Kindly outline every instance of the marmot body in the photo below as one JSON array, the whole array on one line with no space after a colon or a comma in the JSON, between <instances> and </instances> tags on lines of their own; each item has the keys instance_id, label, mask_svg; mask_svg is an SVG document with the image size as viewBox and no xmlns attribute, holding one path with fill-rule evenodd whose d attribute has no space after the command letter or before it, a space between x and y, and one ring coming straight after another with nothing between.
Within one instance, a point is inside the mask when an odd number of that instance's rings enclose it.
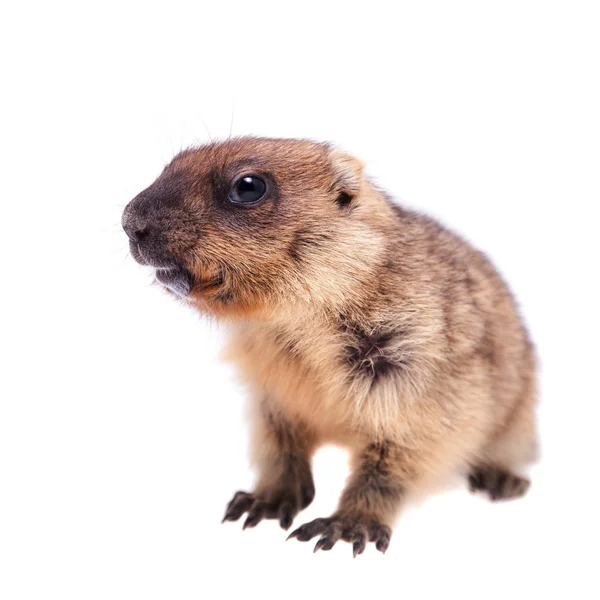
<instances>
[{"instance_id":1,"label":"marmot body","mask_svg":"<svg viewBox=\"0 0 600 600\"><path fill-rule=\"evenodd\" d=\"M157 279L176 294L225 322L230 332L229 356L239 364L252 396L253 459L259 476L253 493L238 492L227 508L225 520L235 520L247 512L246 526L254 526L263 518L277 518L285 529L315 495L309 461L320 444L339 443L352 452L352 472L334 515L303 525L291 535L303 541L320 535L316 548L329 549L340 539L352 542L355 556L372 540L382 552L388 547L393 522L407 493L456 469L468 473L471 489L486 490L493 499L521 496L530 484L516 473L535 456L536 379L533 349L510 292L485 256L431 219L399 207L364 177L361 162L324 144L301 140L240 138L185 151L173 159L156 181L129 204L122 218L136 260L157 267Z\"/></svg>"}]
</instances>

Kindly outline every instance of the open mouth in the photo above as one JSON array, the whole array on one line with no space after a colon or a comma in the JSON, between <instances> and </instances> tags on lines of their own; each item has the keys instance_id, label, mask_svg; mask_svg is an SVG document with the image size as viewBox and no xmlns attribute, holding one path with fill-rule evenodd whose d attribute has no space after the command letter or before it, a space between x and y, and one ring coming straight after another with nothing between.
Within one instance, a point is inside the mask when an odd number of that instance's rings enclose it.
<instances>
[{"instance_id":1,"label":"open mouth","mask_svg":"<svg viewBox=\"0 0 600 600\"><path fill-rule=\"evenodd\" d=\"M174 293L180 296L187 296L191 291L193 284L193 277L186 269L176 266L177 267L165 268L157 268L155 276L157 281L158 281Z\"/></svg>"},{"instance_id":2,"label":"open mouth","mask_svg":"<svg viewBox=\"0 0 600 600\"><path fill-rule=\"evenodd\" d=\"M171 261L167 262L158 261L152 257L146 256L146 252L142 252L138 244L134 243L130 243L130 251L134 259L141 265L153 267L155 270L155 279L176 295L184 297L189 295L194 286L198 291L206 293L215 293L219 292L224 284L224 277L221 271L216 274L200 278L194 275L184 267Z\"/></svg>"},{"instance_id":3,"label":"open mouth","mask_svg":"<svg viewBox=\"0 0 600 600\"><path fill-rule=\"evenodd\" d=\"M159 261L142 253L138 243L130 242L130 251L133 258L141 265L154 267L156 280L174 293L180 296L187 296L191 291L194 281L192 274L182 266L176 264L171 261Z\"/></svg>"},{"instance_id":4,"label":"open mouth","mask_svg":"<svg viewBox=\"0 0 600 600\"><path fill-rule=\"evenodd\" d=\"M213 277L200 279L194 276L186 269L179 266L168 268L157 268L155 276L158 281L174 293L180 296L188 296L194 286L199 291L205 293L218 293L224 284L224 280L221 274Z\"/></svg>"}]
</instances>

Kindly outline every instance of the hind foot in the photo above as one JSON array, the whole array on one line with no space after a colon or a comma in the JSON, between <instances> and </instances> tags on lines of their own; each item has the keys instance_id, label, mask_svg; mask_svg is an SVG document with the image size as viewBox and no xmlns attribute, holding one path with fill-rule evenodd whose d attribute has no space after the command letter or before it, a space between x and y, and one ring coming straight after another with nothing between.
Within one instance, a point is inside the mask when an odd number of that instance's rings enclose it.
<instances>
[{"instance_id":1,"label":"hind foot","mask_svg":"<svg viewBox=\"0 0 600 600\"><path fill-rule=\"evenodd\" d=\"M470 492L483 491L487 492L491 500L498 500L516 498L524 495L530 487L530 481L506 471L493 467L479 467L472 470L468 477Z\"/></svg>"}]
</instances>

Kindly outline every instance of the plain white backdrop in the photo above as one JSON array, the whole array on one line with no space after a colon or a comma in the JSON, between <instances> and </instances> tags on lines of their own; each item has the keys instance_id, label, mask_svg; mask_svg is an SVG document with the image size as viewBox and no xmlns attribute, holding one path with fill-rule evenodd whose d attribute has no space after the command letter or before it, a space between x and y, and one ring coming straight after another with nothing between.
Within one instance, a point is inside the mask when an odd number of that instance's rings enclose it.
<instances>
[{"instance_id":1,"label":"plain white backdrop","mask_svg":"<svg viewBox=\"0 0 600 600\"><path fill-rule=\"evenodd\" d=\"M28 599L357 598L530 598L551 595L598 599L598 460L599 258L597 207L600 200L600 16L597 2L216 2L5 2L0 15L2 262L0 453L0 599ZM231 493L253 484L247 461L244 393L230 367L219 362L220 329L166 296L131 259L119 223L122 207L157 176L166 162L182 147L231 134L298 136L332 141L364 160L371 175L398 200L436 216L485 250L514 288L540 354L542 461L532 469L533 488L524 500L498 505L468 494L464 482L404 511L385 557L371 548L354 561L348 544L313 556L312 546L292 541L272 522L242 533L240 524L219 524ZM346 457L339 448L322 451L315 460L316 501L296 523L332 512L346 474Z\"/></svg>"}]
</instances>

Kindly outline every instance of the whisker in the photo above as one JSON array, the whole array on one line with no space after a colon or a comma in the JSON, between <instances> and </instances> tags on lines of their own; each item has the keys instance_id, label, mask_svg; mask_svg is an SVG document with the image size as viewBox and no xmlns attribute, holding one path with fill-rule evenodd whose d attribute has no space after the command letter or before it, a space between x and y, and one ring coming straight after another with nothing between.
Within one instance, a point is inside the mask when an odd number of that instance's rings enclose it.
<instances>
[{"instance_id":1,"label":"whisker","mask_svg":"<svg viewBox=\"0 0 600 600\"><path fill-rule=\"evenodd\" d=\"M232 136L234 120L235 108L235 104L233 100L232 102L231 119L229 132L228 141L231 140Z\"/></svg>"},{"instance_id":2,"label":"whisker","mask_svg":"<svg viewBox=\"0 0 600 600\"><path fill-rule=\"evenodd\" d=\"M201 120L205 129L211 144L214 143L214 140L212 136L204 119L202 117Z\"/></svg>"}]
</instances>

